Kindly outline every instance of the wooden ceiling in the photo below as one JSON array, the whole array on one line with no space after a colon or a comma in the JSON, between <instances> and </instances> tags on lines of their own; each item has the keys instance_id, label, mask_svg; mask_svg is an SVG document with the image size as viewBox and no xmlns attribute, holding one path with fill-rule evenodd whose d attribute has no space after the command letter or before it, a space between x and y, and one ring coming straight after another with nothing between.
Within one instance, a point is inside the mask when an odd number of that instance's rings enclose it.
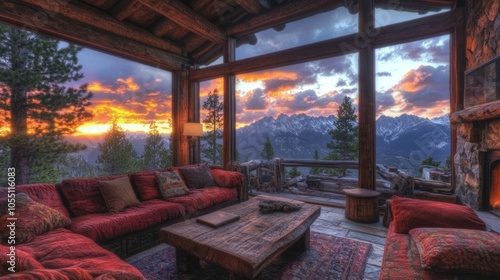
<instances>
[{"instance_id":1,"label":"wooden ceiling","mask_svg":"<svg viewBox=\"0 0 500 280\"><path fill-rule=\"evenodd\" d=\"M0 20L73 42L137 60L163 68L177 70L184 64L194 64L207 65L221 56L228 37L236 38L236 45L257 43L256 32L270 28L281 31L288 22L344 6L352 13L357 13L357 1L349 0L92 0L50 1L28 0L18 1L0 1ZM432 0L410 1L398 1L397 9L425 12L453 6L456 1L446 0ZM375 5L382 8L395 8L394 0L377 0Z\"/></svg>"}]
</instances>

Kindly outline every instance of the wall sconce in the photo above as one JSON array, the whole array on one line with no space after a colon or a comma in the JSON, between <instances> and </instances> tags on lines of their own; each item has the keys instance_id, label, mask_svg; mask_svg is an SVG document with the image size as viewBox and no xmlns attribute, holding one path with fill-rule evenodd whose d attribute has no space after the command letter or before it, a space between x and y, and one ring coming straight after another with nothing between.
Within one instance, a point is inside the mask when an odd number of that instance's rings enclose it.
<instances>
[{"instance_id":1,"label":"wall sconce","mask_svg":"<svg viewBox=\"0 0 500 280\"><path fill-rule=\"evenodd\" d=\"M201 123L196 123L188 122L184 124L184 128L183 135L188 137L188 139L190 143L195 141L197 139L194 137L198 137L203 136L203 127Z\"/></svg>"}]
</instances>

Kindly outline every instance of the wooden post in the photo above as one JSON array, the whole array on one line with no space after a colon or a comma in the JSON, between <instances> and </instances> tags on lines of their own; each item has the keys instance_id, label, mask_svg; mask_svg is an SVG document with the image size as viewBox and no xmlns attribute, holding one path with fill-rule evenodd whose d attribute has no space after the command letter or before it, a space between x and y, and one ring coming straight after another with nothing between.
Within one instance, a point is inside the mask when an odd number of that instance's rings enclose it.
<instances>
[{"instance_id":1,"label":"wooden post","mask_svg":"<svg viewBox=\"0 0 500 280\"><path fill-rule=\"evenodd\" d=\"M360 46L359 57L358 75L359 99L358 113L359 117L359 176L359 187L374 190L376 186L375 179L375 164L376 160L375 153L375 81L375 56L372 42L372 38L374 26L374 0L367 1L359 1L359 32L364 44Z\"/></svg>"},{"instance_id":2,"label":"wooden post","mask_svg":"<svg viewBox=\"0 0 500 280\"><path fill-rule=\"evenodd\" d=\"M235 74L226 74L224 77L224 114L223 151L223 165L225 169L229 169L229 167L233 165L236 160L236 125L235 121L236 113L235 81ZM227 63L235 60L235 56L236 40L229 36L224 54L224 62Z\"/></svg>"}]
</instances>

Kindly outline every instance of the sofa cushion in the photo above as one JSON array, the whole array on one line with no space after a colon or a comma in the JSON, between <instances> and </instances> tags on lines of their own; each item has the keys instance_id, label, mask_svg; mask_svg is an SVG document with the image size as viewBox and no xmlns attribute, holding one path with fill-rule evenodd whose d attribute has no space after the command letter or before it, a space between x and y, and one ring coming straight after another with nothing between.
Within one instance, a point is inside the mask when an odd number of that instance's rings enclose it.
<instances>
[{"instance_id":1,"label":"sofa cushion","mask_svg":"<svg viewBox=\"0 0 500 280\"><path fill-rule=\"evenodd\" d=\"M107 209L104 200L100 191L98 181L104 181L113 180L124 176L120 176L111 176L88 178L67 179L61 182L60 187L69 205L71 213L75 216L80 216L95 213L100 213L107 212Z\"/></svg>"},{"instance_id":2,"label":"sofa cushion","mask_svg":"<svg viewBox=\"0 0 500 280\"><path fill-rule=\"evenodd\" d=\"M130 179L132 184L138 195L140 200L143 201L159 198L162 198L160 191L157 184L156 180L155 171L163 172L169 170L165 168L166 169L160 169L152 171L143 171L134 173L130 175Z\"/></svg>"},{"instance_id":3,"label":"sofa cushion","mask_svg":"<svg viewBox=\"0 0 500 280\"><path fill-rule=\"evenodd\" d=\"M165 199L169 198L174 197L185 195L189 193L189 189L188 189L179 175L176 171L167 171L163 172L155 172L156 177L158 186L162 195Z\"/></svg>"},{"instance_id":4,"label":"sofa cushion","mask_svg":"<svg viewBox=\"0 0 500 280\"><path fill-rule=\"evenodd\" d=\"M26 193L34 201L42 203L47 206L57 210L66 217L70 217L70 215L63 203L55 185L53 184L26 184L15 186L16 193ZM8 188L0 188L0 197L7 197ZM5 211L8 209L1 207L4 209L0 209L0 211L1 215L6 214L1 212L1 211Z\"/></svg>"},{"instance_id":5,"label":"sofa cushion","mask_svg":"<svg viewBox=\"0 0 500 280\"><path fill-rule=\"evenodd\" d=\"M391 207L393 215L393 221L396 233L406 233L413 228L424 227L458 228L469 229L485 230L487 225L479 218L472 208L467 206L448 203L407 198L403 198L398 196L391 197Z\"/></svg>"},{"instance_id":6,"label":"sofa cushion","mask_svg":"<svg viewBox=\"0 0 500 280\"><path fill-rule=\"evenodd\" d=\"M117 213L121 211L127 207L140 205L140 203L137 199L129 179L127 175L114 180L108 181L99 181L99 188L101 192L107 208L109 212L113 214Z\"/></svg>"},{"instance_id":7,"label":"sofa cushion","mask_svg":"<svg viewBox=\"0 0 500 280\"><path fill-rule=\"evenodd\" d=\"M194 189L209 187L217 186L212 177L209 167L205 164L199 164L201 165L186 166L178 167L183 176L189 188Z\"/></svg>"},{"instance_id":8,"label":"sofa cushion","mask_svg":"<svg viewBox=\"0 0 500 280\"><path fill-rule=\"evenodd\" d=\"M212 169L210 171L214 180L217 185L217 186L230 188L237 187L244 183L245 183L246 179L244 175L242 173L231 171L220 169Z\"/></svg>"},{"instance_id":9,"label":"sofa cushion","mask_svg":"<svg viewBox=\"0 0 500 280\"><path fill-rule=\"evenodd\" d=\"M172 203L157 199L142 202L139 206L129 207L118 213L112 215L108 213L99 213L91 214L74 218L72 225L68 228L76 233L86 236L97 242L103 242L156 225L160 223L180 217L184 215L185 211L183 205Z\"/></svg>"},{"instance_id":10,"label":"sofa cushion","mask_svg":"<svg viewBox=\"0 0 500 280\"><path fill-rule=\"evenodd\" d=\"M71 224L71 220L60 212L54 209L34 201L25 193L17 193L14 215L6 214L0 217L0 227L3 231L4 236L9 236L11 229L6 226L13 222L9 218L16 218L14 232L15 230L15 240L16 244L27 242L34 238L36 236L60 227L65 227Z\"/></svg>"},{"instance_id":11,"label":"sofa cushion","mask_svg":"<svg viewBox=\"0 0 500 280\"><path fill-rule=\"evenodd\" d=\"M188 213L192 213L212 206L220 203L232 200L237 198L237 189L233 188L210 187L206 188L193 190L188 195L177 197L167 199L167 201L178 203L183 205Z\"/></svg>"},{"instance_id":12,"label":"sofa cushion","mask_svg":"<svg viewBox=\"0 0 500 280\"><path fill-rule=\"evenodd\" d=\"M45 234L35 237L31 242L20 245L18 248L25 251L32 251L37 261L41 263L44 268L61 271L70 268L84 269L93 277L99 279L144 279L143 275L133 266L125 262L112 253L98 245L90 239L82 235L74 233L66 229L58 229ZM78 278L69 278L72 279L80 279Z\"/></svg>"},{"instance_id":13,"label":"sofa cushion","mask_svg":"<svg viewBox=\"0 0 500 280\"><path fill-rule=\"evenodd\" d=\"M411 229L409 233L419 252L421 263L423 268L446 273L455 272L481 274L495 276L500 276L500 235L495 233L484 231L464 229L438 228L419 228Z\"/></svg>"}]
</instances>

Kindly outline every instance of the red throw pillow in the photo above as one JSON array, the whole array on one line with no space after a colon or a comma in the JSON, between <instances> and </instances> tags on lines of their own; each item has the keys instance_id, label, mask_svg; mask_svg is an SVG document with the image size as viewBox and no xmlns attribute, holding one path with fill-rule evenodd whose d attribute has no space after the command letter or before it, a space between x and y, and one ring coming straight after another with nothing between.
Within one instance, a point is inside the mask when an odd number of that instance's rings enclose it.
<instances>
[{"instance_id":1,"label":"red throw pillow","mask_svg":"<svg viewBox=\"0 0 500 280\"><path fill-rule=\"evenodd\" d=\"M246 179L244 175L242 173L220 169L212 169L211 172L213 178L216 184L221 187L233 188L245 183Z\"/></svg>"},{"instance_id":2,"label":"red throw pillow","mask_svg":"<svg viewBox=\"0 0 500 280\"><path fill-rule=\"evenodd\" d=\"M426 227L457 228L482 230L486 230L486 225L477 215L471 207L443 202L430 201L393 196L391 199L391 204L393 215L394 228L396 233L406 233L413 228Z\"/></svg>"},{"instance_id":3,"label":"red throw pillow","mask_svg":"<svg viewBox=\"0 0 500 280\"><path fill-rule=\"evenodd\" d=\"M421 263L424 269L447 273L467 273L480 274L494 276L500 276L500 234L484 231L464 229L432 228L419 228L417 229L412 229L409 233L419 252Z\"/></svg>"}]
</instances>

